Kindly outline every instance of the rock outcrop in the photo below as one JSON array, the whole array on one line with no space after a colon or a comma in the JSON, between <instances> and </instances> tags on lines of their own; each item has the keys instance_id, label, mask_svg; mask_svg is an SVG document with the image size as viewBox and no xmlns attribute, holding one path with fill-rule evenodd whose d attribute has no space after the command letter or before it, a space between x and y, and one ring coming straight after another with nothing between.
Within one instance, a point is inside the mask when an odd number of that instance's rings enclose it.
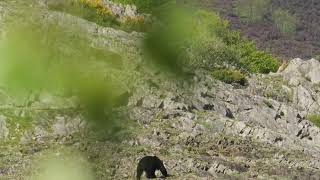
<instances>
[{"instance_id":1,"label":"rock outcrop","mask_svg":"<svg viewBox=\"0 0 320 180\"><path fill-rule=\"evenodd\" d=\"M180 177L186 177L187 172L196 172L197 178L204 177L223 179L234 178L235 173L239 177L247 179L282 177L305 179L319 178L320 156L320 128L305 118L308 114L319 113L319 89L317 82L318 76L312 73L320 67L320 63L313 59L306 61L295 59L290 62L287 68L282 73L265 75L254 75L249 78L249 86L240 88L214 80L207 72L197 72L195 76L196 81L191 86L182 88L172 87L167 87L162 83L157 84L161 89L157 90L145 87L141 88L141 92L134 95L132 105L133 119L137 119L146 127L153 128L152 124L156 121L162 128L165 123L167 128L160 129L156 135L142 136L138 144L148 144L153 149L163 148L174 154L184 154L176 157L168 155L169 159L177 158L175 162L169 160L169 164ZM299 80L299 84L290 84L294 80ZM160 137L171 131L171 135ZM190 157L194 152L198 157Z\"/></svg>"}]
</instances>

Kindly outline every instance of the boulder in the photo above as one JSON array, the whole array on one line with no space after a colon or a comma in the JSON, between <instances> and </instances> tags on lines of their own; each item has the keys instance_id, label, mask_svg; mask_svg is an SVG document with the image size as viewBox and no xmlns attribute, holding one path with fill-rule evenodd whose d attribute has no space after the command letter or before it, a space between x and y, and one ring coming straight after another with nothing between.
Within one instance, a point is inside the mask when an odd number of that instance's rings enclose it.
<instances>
[{"instance_id":1,"label":"boulder","mask_svg":"<svg viewBox=\"0 0 320 180\"><path fill-rule=\"evenodd\" d=\"M314 59L308 60L303 60L298 58L290 61L287 67L281 73L285 78L285 79L289 81L289 84L296 86L297 86L301 83L300 82L308 80L309 81L314 84L316 84L320 82L320 63L319 61Z\"/></svg>"}]
</instances>

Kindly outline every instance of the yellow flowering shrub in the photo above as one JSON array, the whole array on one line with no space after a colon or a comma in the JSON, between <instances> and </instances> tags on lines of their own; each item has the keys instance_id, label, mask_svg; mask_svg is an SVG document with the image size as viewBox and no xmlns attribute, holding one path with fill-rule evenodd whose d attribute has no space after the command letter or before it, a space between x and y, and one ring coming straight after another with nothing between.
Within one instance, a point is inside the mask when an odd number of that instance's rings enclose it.
<instances>
[{"instance_id":1,"label":"yellow flowering shrub","mask_svg":"<svg viewBox=\"0 0 320 180\"><path fill-rule=\"evenodd\" d=\"M96 9L97 13L97 14L102 15L110 15L114 16L114 15L110 8L104 5L103 1L101 0L79 0L79 2L89 7Z\"/></svg>"},{"instance_id":2,"label":"yellow flowering shrub","mask_svg":"<svg viewBox=\"0 0 320 180\"><path fill-rule=\"evenodd\" d=\"M126 16L121 19L122 23L122 25L120 25L124 28L122 29L133 29L137 31L144 32L148 30L148 26L146 21L145 20L144 16L140 16L132 17Z\"/></svg>"},{"instance_id":3,"label":"yellow flowering shrub","mask_svg":"<svg viewBox=\"0 0 320 180\"><path fill-rule=\"evenodd\" d=\"M131 31L146 31L149 24L146 23L144 16L128 17L118 17L111 9L111 8L104 4L103 0L71 0L67 1L63 1L58 3L57 2L49 4L49 8L53 10L60 11L74 15L95 23L102 26L115 28L130 32Z\"/></svg>"}]
</instances>

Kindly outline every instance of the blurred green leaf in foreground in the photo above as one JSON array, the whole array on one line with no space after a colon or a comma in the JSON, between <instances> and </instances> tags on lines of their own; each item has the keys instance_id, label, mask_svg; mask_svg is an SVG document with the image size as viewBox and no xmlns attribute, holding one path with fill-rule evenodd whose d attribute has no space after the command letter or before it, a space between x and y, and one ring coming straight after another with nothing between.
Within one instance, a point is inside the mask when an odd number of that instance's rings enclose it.
<instances>
[{"instance_id":1,"label":"blurred green leaf in foreground","mask_svg":"<svg viewBox=\"0 0 320 180\"><path fill-rule=\"evenodd\" d=\"M75 155L80 153L73 153L73 154L66 156L66 154L46 154L44 155L45 159L41 159L38 164L38 168L39 170L37 174L31 179L38 180L94 180L94 176L90 169L90 167L87 161L81 155Z\"/></svg>"},{"instance_id":2,"label":"blurred green leaf in foreground","mask_svg":"<svg viewBox=\"0 0 320 180\"><path fill-rule=\"evenodd\" d=\"M0 83L11 91L17 94L38 93L45 91L55 94L70 94L70 96L76 96L80 101L80 106L85 109L90 119L100 123L108 119L106 112L110 112L119 102L117 102L118 98L124 91L118 83L116 79L112 78L110 72L115 67L109 66L97 66L97 62L115 61L115 56L109 53L102 53L92 46L85 33L75 27L65 25L61 25L55 20L47 19L43 20L41 15L36 13L30 13L30 16L21 17L10 22L5 30L6 34L0 45L0 65L1 69L0 76Z\"/></svg>"}]
</instances>

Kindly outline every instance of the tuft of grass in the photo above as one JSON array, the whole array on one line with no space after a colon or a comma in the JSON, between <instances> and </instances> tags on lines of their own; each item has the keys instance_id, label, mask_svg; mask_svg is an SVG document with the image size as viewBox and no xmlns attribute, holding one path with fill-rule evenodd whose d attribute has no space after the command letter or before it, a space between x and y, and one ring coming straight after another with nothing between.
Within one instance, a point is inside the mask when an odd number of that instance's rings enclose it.
<instances>
[{"instance_id":1,"label":"tuft of grass","mask_svg":"<svg viewBox=\"0 0 320 180\"><path fill-rule=\"evenodd\" d=\"M273 109L274 108L272 104L269 100L264 99L263 101L265 105L269 106L268 107Z\"/></svg>"},{"instance_id":2,"label":"tuft of grass","mask_svg":"<svg viewBox=\"0 0 320 180\"><path fill-rule=\"evenodd\" d=\"M214 69L212 73L212 76L217 79L221 81L229 84L236 83L244 86L245 84L246 86L247 82L246 78L244 74L237 70L227 69Z\"/></svg>"},{"instance_id":3,"label":"tuft of grass","mask_svg":"<svg viewBox=\"0 0 320 180\"><path fill-rule=\"evenodd\" d=\"M310 114L308 115L307 115L306 119L312 122L317 126L320 127L320 114Z\"/></svg>"},{"instance_id":4,"label":"tuft of grass","mask_svg":"<svg viewBox=\"0 0 320 180\"><path fill-rule=\"evenodd\" d=\"M292 102L293 100L293 94L290 88L289 87L288 82L284 80L281 76L266 76L258 79L258 81L261 81L264 86L257 88L260 89L262 93L261 95L265 97L269 98L282 102Z\"/></svg>"}]
</instances>

